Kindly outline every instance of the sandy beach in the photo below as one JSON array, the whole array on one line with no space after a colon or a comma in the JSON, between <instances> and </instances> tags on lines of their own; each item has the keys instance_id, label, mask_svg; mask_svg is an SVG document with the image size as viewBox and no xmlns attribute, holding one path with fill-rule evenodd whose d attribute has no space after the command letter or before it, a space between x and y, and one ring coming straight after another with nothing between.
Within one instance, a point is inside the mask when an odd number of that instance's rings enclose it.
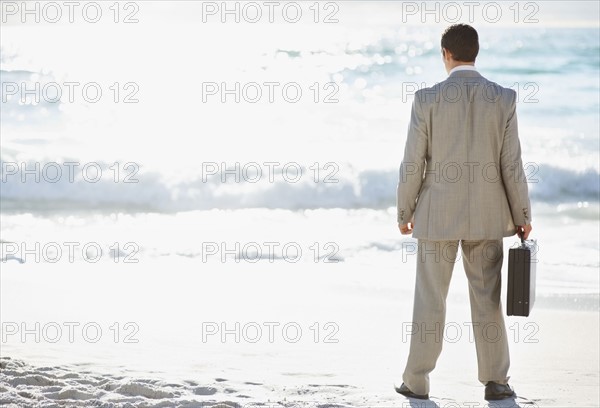
<instances>
[{"instance_id":1,"label":"sandy beach","mask_svg":"<svg viewBox=\"0 0 600 408\"><path fill-rule=\"evenodd\" d=\"M169 281L161 280L160 275L141 266L108 272L93 268L32 266L2 273L2 300L4 332L0 378L2 404L14 407L36 406L177 407L223 406L348 407L493 407L497 406L548 407L596 407L598 403L598 298L594 295L540 295L532 315L527 318L507 317L511 355L511 383L518 393L518 399L488 405L483 399L483 386L477 382L474 344L469 329L467 285L461 265L457 263L450 291L444 349L432 377L431 401L424 405L415 405L394 392L392 385L400 380L408 350L408 326L411 314L414 273L411 259L399 267L368 268L366 255L362 260L328 265L296 266L262 263L235 268L215 262L212 272L199 273L193 262L154 261L153 270L170 269ZM28 331L7 335L7 322L26 322ZM72 290L94 276L98 277L86 292ZM177 291L177 296L161 302L170 291ZM66 322L71 322L73 339L69 339ZM62 335L57 339L56 324L62 326ZM124 327L126 322L134 322L136 330ZM122 329L116 339L115 321ZM95 327L99 327L104 333L97 337ZM86 324L91 327L86 335L82 329ZM400 259L400 253L390 254L394 259Z\"/></svg>"}]
</instances>

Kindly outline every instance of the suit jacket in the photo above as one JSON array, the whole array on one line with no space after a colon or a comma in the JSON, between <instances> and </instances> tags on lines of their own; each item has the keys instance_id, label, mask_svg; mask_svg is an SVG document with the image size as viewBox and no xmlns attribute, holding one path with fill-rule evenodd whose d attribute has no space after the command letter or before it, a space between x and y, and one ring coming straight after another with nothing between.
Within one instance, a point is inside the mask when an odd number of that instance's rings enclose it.
<instances>
[{"instance_id":1,"label":"suit jacket","mask_svg":"<svg viewBox=\"0 0 600 408\"><path fill-rule=\"evenodd\" d=\"M398 222L402 224L414 221L413 237L431 240L472 240L497 239L515 234L517 226L531 223L531 212L527 183L522 163L516 112L516 92L487 80L476 71L454 71L445 82L417 91L414 99L403 161L400 167L397 195Z\"/></svg>"}]
</instances>

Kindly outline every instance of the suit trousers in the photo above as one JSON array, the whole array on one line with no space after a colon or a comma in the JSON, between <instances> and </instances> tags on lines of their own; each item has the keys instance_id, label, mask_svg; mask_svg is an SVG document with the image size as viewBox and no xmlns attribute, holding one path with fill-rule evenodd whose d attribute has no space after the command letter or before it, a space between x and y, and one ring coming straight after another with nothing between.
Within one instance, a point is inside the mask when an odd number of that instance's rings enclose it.
<instances>
[{"instance_id":1,"label":"suit trousers","mask_svg":"<svg viewBox=\"0 0 600 408\"><path fill-rule=\"evenodd\" d=\"M472 324L476 348L479 381L485 385L489 381L505 384L509 381L507 375L510 364L508 342L500 298L501 290L501 271L503 256L503 240L461 241L432 241L419 239L417 253L417 272L409 356L402 380L410 390L418 394L428 394L430 389L429 373L433 371L442 349L446 314L446 300L453 269L456 259L460 242L464 267L468 279Z\"/></svg>"}]
</instances>

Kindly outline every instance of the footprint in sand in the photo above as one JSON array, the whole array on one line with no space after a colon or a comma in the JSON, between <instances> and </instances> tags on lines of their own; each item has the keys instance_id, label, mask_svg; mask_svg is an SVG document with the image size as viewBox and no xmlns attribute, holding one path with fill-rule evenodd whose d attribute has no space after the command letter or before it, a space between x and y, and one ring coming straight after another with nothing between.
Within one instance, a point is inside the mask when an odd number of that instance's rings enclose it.
<instances>
[{"instance_id":1,"label":"footprint in sand","mask_svg":"<svg viewBox=\"0 0 600 408\"><path fill-rule=\"evenodd\" d=\"M195 395L213 395L217 393L217 389L213 387L204 387L200 386L202 387L196 387L193 392L194 392Z\"/></svg>"}]
</instances>

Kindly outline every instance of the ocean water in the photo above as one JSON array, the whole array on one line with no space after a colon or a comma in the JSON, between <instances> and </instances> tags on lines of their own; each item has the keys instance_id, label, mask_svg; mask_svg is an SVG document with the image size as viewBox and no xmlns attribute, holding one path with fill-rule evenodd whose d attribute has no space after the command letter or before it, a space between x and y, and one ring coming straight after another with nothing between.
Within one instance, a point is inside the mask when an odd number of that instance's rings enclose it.
<instances>
[{"instance_id":1,"label":"ocean water","mask_svg":"<svg viewBox=\"0 0 600 408\"><path fill-rule=\"evenodd\" d=\"M354 295L365 305L380 298L386 303L412 296L412 286L399 277L414 275L413 239L398 234L395 218L395 190L414 90L446 79L438 42L446 22L403 20L401 2L338 2L337 7L320 8L319 19L337 18L338 22L313 23L314 10L303 4L304 19L295 25L275 16L275 23L220 22L218 15L203 16L201 2L156 2L136 2L138 9L122 9L121 19L132 11L138 23L114 23L107 3L101 22L21 23L13 19L1 28L0 70L2 87L1 159L2 320L6 322L62 320L95 321L143 322L143 340L166 353L183 350L168 369L171 374L207 368L185 367L186 352L193 353L196 347L185 340L185 324L201 318L214 321L238 317L305 321L334 318L351 321L350 317L328 308L327 296L346 305ZM559 305L584 309L597 307L599 289L600 173L600 33L595 2L578 2L570 8L539 1L538 23L514 23L508 4L501 6L506 18L496 24L476 19L482 45L476 66L490 80L517 90L520 137L533 208L533 234L539 243L538 286L541 307ZM149 353L128 345L120 348L39 344L3 340L3 353L36 361L100 361L99 354L107 353L116 361L134 361L137 368L146 364ZM452 290L457 297L467 295L465 281L458 272ZM215 368L228 352L217 347L205 365ZM266 347L245 363L243 370L252 370ZM240 99L222 89L234 89L238 82ZM267 82L276 84L271 102ZM194 336L200 336L197 324L190 323ZM38 84L42 93L25 92ZM505 252L517 239L507 238ZM298 88L303 96L291 103ZM72 96L66 83L76 83ZM162 330L174 321L170 334ZM97 88L103 96L94 101Z\"/></svg>"},{"instance_id":2,"label":"ocean water","mask_svg":"<svg viewBox=\"0 0 600 408\"><path fill-rule=\"evenodd\" d=\"M439 48L440 25L372 25L353 21L343 24L345 13L355 17L357 5L343 3L336 24L309 26L312 35L298 35L298 27L239 24L194 24L195 20L179 22L184 6L169 15L139 14L141 22L109 31L78 24L52 27L55 45L50 51L35 33L47 26L6 25L1 57L3 90L2 191L3 211L104 210L130 213L149 211L173 213L194 210L260 208L303 209L307 208L384 209L394 205L394 189L414 90L445 79ZM548 27L540 23L529 26L499 27L490 24L480 27L481 47L477 68L489 79L518 91L518 110L523 156L534 202L559 206L585 202L594 209L598 201L598 172L599 44L597 28ZM221 104L221 91L237 83L242 87L249 83L259 84L262 97L255 104L231 95ZM299 102L286 102L280 88L291 83L303 92ZM214 95L204 95L204 83L227 84ZM60 46L77 29L87 41ZM265 82L277 83L271 103ZM86 99L81 88L92 83L91 96ZM158 33L152 28L159 22L170 29ZM25 92L37 84L41 90L37 96ZM99 101L90 103L98 87L103 94ZM116 67L106 63L111 57L123 62ZM268 38L270 30L281 33L280 38ZM65 83L75 83L71 96ZM387 8L370 12L376 17ZM184 41L184 35L196 39L190 43ZM247 90L253 98L256 87ZM121 47L113 42L121 37ZM152 51L143 47L154 44Z\"/></svg>"}]
</instances>

